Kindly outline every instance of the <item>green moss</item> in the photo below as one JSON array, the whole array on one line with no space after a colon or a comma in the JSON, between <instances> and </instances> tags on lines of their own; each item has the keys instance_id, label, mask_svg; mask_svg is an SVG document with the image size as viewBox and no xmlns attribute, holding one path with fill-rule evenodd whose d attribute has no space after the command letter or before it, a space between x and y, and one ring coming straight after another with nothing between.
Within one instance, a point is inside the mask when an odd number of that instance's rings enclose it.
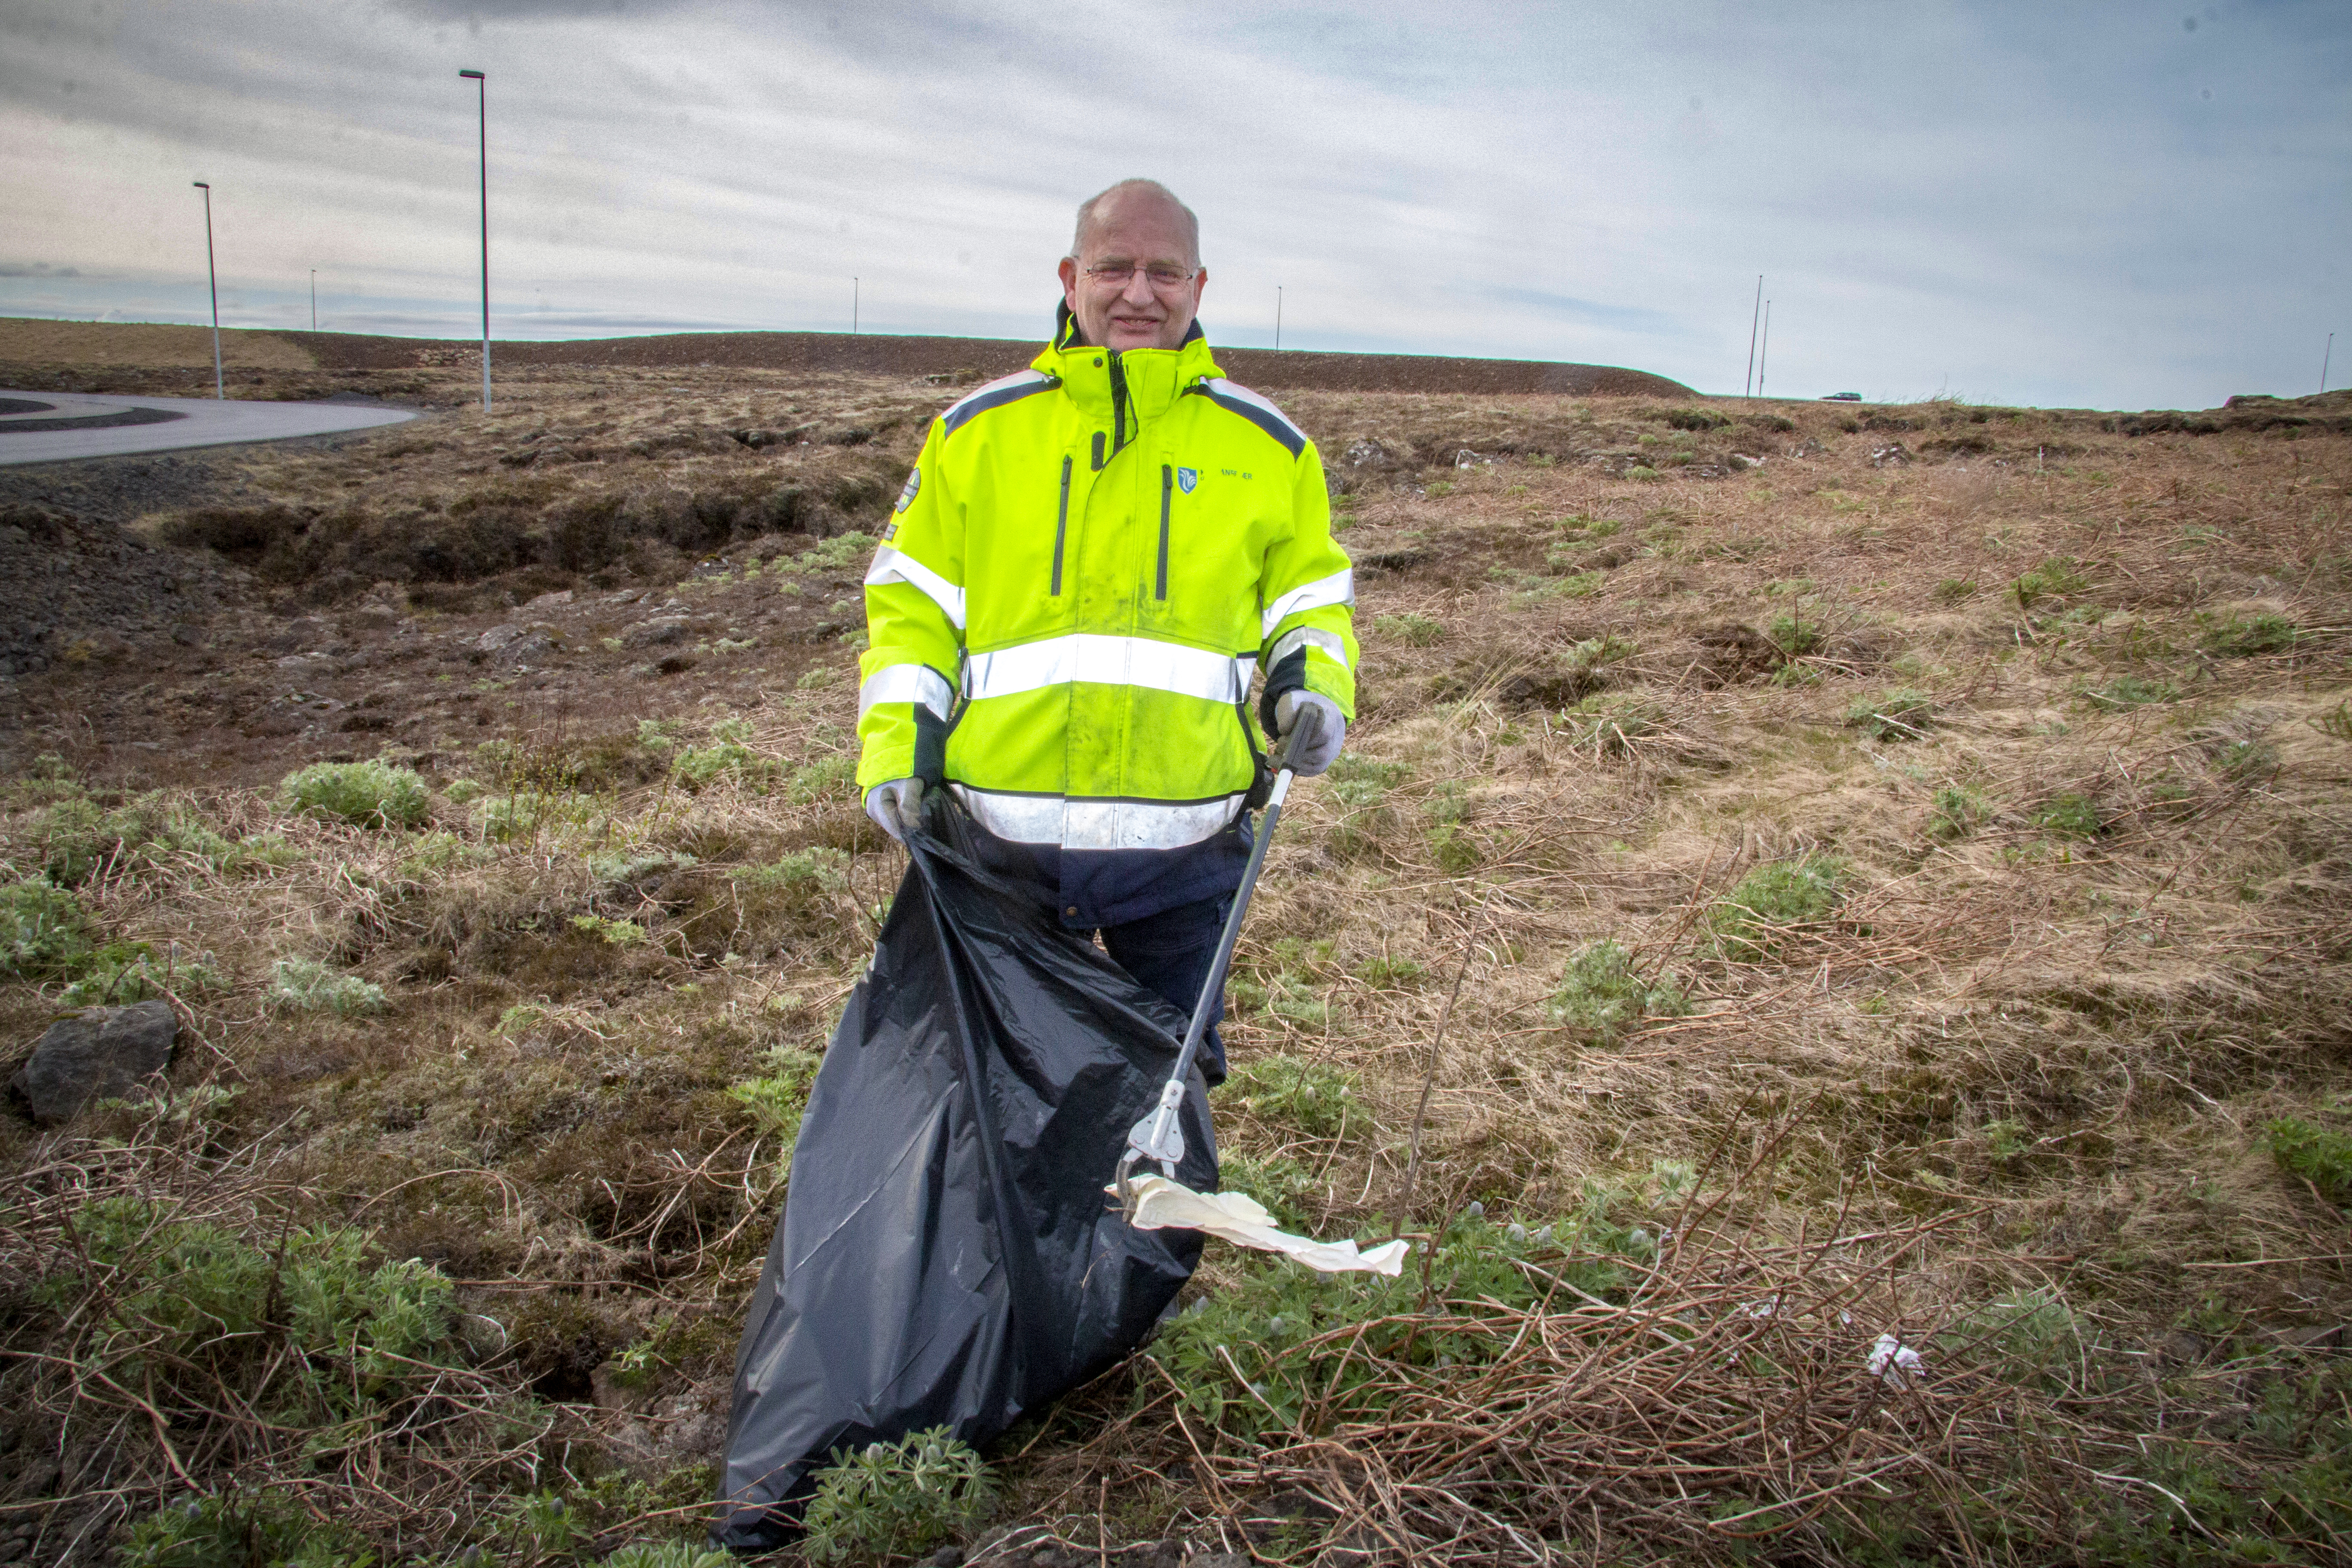
<instances>
[{"instance_id":1,"label":"green moss","mask_svg":"<svg viewBox=\"0 0 2352 1568\"><path fill-rule=\"evenodd\" d=\"M2284 1173L2297 1180L2308 1182L2331 1202L2352 1205L2352 1135L2334 1129L2321 1127L2298 1118L2287 1117L2266 1123L2262 1138Z\"/></svg>"},{"instance_id":2,"label":"green moss","mask_svg":"<svg viewBox=\"0 0 2352 1568\"><path fill-rule=\"evenodd\" d=\"M344 1017L368 1016L384 1011L387 998L382 987L305 957L288 957L274 964L268 990L270 1001L282 1007L309 1012L327 1012Z\"/></svg>"}]
</instances>

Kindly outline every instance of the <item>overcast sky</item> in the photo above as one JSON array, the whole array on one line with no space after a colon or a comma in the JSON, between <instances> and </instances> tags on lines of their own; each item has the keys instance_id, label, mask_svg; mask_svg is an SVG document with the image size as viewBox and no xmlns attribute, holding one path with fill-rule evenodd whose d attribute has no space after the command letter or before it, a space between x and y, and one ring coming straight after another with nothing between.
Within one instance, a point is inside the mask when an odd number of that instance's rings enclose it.
<instances>
[{"instance_id":1,"label":"overcast sky","mask_svg":"<svg viewBox=\"0 0 2352 1568\"><path fill-rule=\"evenodd\" d=\"M742 328L847 330L856 276L864 331L1040 338L1077 199L1129 174L1165 179L1202 215L1212 342L1270 344L1281 288L1283 346L1568 360L1637 366L1720 394L1743 388L1758 274L1772 304L1767 391L2114 407L2210 406L2232 393L2316 391L2327 332L2347 330L2329 384L2352 384L2352 9L2341 0L2221 4L1591 5L1150 3L705 4L691 0L8 0L0 8L0 314L204 321L204 213L192 180L211 181L225 325L307 327L312 268L322 329L457 337L479 332L477 99L460 67L488 71L492 332L507 338Z\"/></svg>"}]
</instances>

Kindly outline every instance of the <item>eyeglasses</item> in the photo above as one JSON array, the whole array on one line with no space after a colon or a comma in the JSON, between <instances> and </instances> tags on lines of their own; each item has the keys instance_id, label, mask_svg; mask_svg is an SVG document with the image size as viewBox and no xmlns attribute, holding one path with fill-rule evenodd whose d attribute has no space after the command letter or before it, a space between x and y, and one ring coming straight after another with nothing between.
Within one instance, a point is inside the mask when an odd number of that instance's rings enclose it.
<instances>
[{"instance_id":1,"label":"eyeglasses","mask_svg":"<svg viewBox=\"0 0 2352 1568\"><path fill-rule=\"evenodd\" d=\"M1111 260L1095 263L1083 268L1084 273L1097 284L1112 289L1124 289L1139 268L1154 289L1171 292L1181 287L1197 275L1197 269L1181 269L1162 262L1141 266L1128 260Z\"/></svg>"}]
</instances>

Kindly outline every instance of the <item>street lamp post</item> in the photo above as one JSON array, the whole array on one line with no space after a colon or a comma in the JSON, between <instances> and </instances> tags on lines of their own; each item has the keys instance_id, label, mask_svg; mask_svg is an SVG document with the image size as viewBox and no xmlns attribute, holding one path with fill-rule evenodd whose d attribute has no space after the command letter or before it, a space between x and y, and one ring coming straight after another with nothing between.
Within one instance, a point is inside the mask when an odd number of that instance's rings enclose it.
<instances>
[{"instance_id":1,"label":"street lamp post","mask_svg":"<svg viewBox=\"0 0 2352 1568\"><path fill-rule=\"evenodd\" d=\"M1283 287L1277 285L1277 308L1274 345L1276 352L1279 351L1281 340L1283 304Z\"/></svg>"},{"instance_id":2,"label":"street lamp post","mask_svg":"<svg viewBox=\"0 0 2352 1568\"><path fill-rule=\"evenodd\" d=\"M1762 342L1758 362L1755 391L1755 395L1759 397L1764 395L1766 364L1769 359L1769 339L1771 301L1768 299L1764 303L1762 321Z\"/></svg>"},{"instance_id":3,"label":"street lamp post","mask_svg":"<svg viewBox=\"0 0 2352 1568\"><path fill-rule=\"evenodd\" d=\"M491 390L487 189L487 117L485 72L470 69L460 69L459 78L477 81L478 87L480 147L482 288L482 408L487 413L491 409Z\"/></svg>"},{"instance_id":4,"label":"street lamp post","mask_svg":"<svg viewBox=\"0 0 2352 1568\"><path fill-rule=\"evenodd\" d=\"M193 182L194 187L204 191L207 247L208 278L210 285L214 353L215 363L215 381L216 399L225 400L225 382L222 371L222 360L219 332L216 273L209 203L211 187L207 182Z\"/></svg>"}]
</instances>

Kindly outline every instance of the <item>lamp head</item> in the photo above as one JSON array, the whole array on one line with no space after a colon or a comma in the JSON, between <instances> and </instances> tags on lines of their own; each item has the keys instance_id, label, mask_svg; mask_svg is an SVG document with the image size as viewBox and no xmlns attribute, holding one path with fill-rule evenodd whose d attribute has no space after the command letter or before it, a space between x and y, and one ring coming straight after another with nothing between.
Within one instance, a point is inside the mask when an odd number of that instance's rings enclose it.
<instances>
[{"instance_id":1,"label":"lamp head","mask_svg":"<svg viewBox=\"0 0 2352 1568\"><path fill-rule=\"evenodd\" d=\"M192 183L194 188L197 188L209 190L210 186L208 182L199 181Z\"/></svg>"},{"instance_id":2,"label":"lamp head","mask_svg":"<svg viewBox=\"0 0 2352 1568\"><path fill-rule=\"evenodd\" d=\"M482 80L486 79L485 75L482 71L470 69L460 69L459 75L461 79Z\"/></svg>"}]
</instances>

